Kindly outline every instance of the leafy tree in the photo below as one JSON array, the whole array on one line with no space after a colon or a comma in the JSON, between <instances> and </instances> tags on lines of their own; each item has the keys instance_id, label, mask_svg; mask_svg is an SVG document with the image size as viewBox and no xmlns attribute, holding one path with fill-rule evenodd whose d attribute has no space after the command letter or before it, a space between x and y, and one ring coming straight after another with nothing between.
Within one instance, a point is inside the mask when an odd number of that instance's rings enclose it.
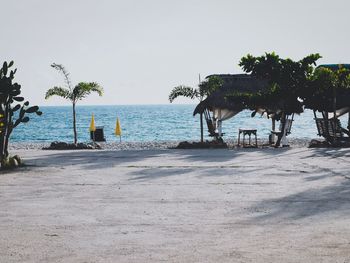
<instances>
[{"instance_id":1,"label":"leafy tree","mask_svg":"<svg viewBox=\"0 0 350 263\"><path fill-rule=\"evenodd\" d=\"M311 76L310 81L307 87L304 91L301 96L303 100L305 107L316 111L325 112L331 112L344 107L350 107L350 70L344 68L340 65L339 69L333 70L323 66L316 68L313 75Z\"/></svg>"},{"instance_id":2,"label":"leafy tree","mask_svg":"<svg viewBox=\"0 0 350 263\"><path fill-rule=\"evenodd\" d=\"M182 85L173 88L169 96L169 100L171 104L176 98L180 97L184 97L192 99L197 99L201 101L206 97L208 96L217 90L221 87L223 83L222 79L216 76L210 76L205 80L201 82L198 86L198 88L194 88ZM204 115L200 114L200 118L201 138L201 142L203 142L203 116Z\"/></svg>"},{"instance_id":3,"label":"leafy tree","mask_svg":"<svg viewBox=\"0 0 350 263\"><path fill-rule=\"evenodd\" d=\"M43 113L40 111L38 106L29 106L29 102L27 100L22 104L17 102L23 102L24 98L20 96L21 92L21 85L15 82L14 81L15 74L18 69L10 70L14 63L12 60L10 63L4 62L2 67L0 70L0 168L4 167L6 162L9 155L8 148L10 137L14 128L15 128L21 123L25 123L29 121L29 117L25 114L35 113L40 116ZM14 114L18 111L18 114Z\"/></svg>"},{"instance_id":4,"label":"leafy tree","mask_svg":"<svg viewBox=\"0 0 350 263\"><path fill-rule=\"evenodd\" d=\"M310 80L310 82L302 97L304 102L305 107L322 113L324 119L327 120L329 112L333 112L334 119L333 120L336 124L337 120L337 110L348 107L350 107L350 70L345 68L341 65L334 67L336 65L320 65L315 71ZM326 140L332 144L337 144L337 137L329 136L325 136ZM348 130L350 127L350 113L348 113ZM349 133L346 129L342 129L343 132L349 135ZM329 125L329 122L324 122L328 125Z\"/></svg>"},{"instance_id":5,"label":"leafy tree","mask_svg":"<svg viewBox=\"0 0 350 263\"><path fill-rule=\"evenodd\" d=\"M53 63L51 66L52 67L60 72L64 76L65 87L61 87L57 86L50 89L46 92L45 99L47 99L53 96L58 96L71 101L73 106L72 110L73 116L73 121L74 141L75 145L77 142L76 116L76 105L78 101L83 99L93 92L96 92L99 96L103 96L103 89L98 83L94 82L81 82L77 84L74 88L71 83L68 71L64 67L63 65Z\"/></svg>"},{"instance_id":6,"label":"leafy tree","mask_svg":"<svg viewBox=\"0 0 350 263\"><path fill-rule=\"evenodd\" d=\"M302 105L299 99L305 88L307 87L314 70L313 65L316 65L316 61L322 57L318 54L312 54L298 61L294 61L288 58L284 59L281 58L274 53L265 53L265 55L259 57L255 57L249 54L241 59L239 64L244 71L259 79L266 81L266 89L254 94L234 94L230 96L231 100L242 99L246 105L246 107L254 110L253 116L257 110L270 113L274 113L274 118L282 120L282 130L284 130L286 116L293 113L298 113L302 112ZM283 135L281 132L275 145L278 147Z\"/></svg>"}]
</instances>

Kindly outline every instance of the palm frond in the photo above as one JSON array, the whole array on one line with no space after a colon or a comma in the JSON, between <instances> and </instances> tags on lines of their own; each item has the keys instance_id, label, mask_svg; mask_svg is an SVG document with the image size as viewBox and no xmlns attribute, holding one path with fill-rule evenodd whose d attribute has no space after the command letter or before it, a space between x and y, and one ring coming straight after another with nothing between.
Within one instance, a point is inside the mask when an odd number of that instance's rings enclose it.
<instances>
[{"instance_id":1,"label":"palm frond","mask_svg":"<svg viewBox=\"0 0 350 263\"><path fill-rule=\"evenodd\" d=\"M199 85L199 91L201 98L205 97L210 95L222 87L223 83L223 81L220 77L216 76L211 76L204 81L202 81Z\"/></svg>"},{"instance_id":2,"label":"palm frond","mask_svg":"<svg viewBox=\"0 0 350 263\"><path fill-rule=\"evenodd\" d=\"M181 86L174 87L169 96L169 101L172 103L176 98L181 96L184 97L192 99L194 98L198 98L199 96L199 94L197 90L193 88L187 86L179 85Z\"/></svg>"},{"instance_id":3,"label":"palm frond","mask_svg":"<svg viewBox=\"0 0 350 263\"><path fill-rule=\"evenodd\" d=\"M65 68L63 65L54 63L50 66L57 70L63 74L66 85L68 89L72 90L71 79L70 81L69 73Z\"/></svg>"},{"instance_id":4,"label":"palm frond","mask_svg":"<svg viewBox=\"0 0 350 263\"><path fill-rule=\"evenodd\" d=\"M98 83L94 82L80 82L74 87L73 92L73 100L78 101L76 100L80 100L84 98L93 92L95 92L100 96L104 95L103 94L103 89Z\"/></svg>"},{"instance_id":5,"label":"palm frond","mask_svg":"<svg viewBox=\"0 0 350 263\"><path fill-rule=\"evenodd\" d=\"M60 87L55 87L48 90L45 95L45 99L47 99L53 96L58 96L66 99L70 99L71 95L71 93L68 89Z\"/></svg>"}]
</instances>

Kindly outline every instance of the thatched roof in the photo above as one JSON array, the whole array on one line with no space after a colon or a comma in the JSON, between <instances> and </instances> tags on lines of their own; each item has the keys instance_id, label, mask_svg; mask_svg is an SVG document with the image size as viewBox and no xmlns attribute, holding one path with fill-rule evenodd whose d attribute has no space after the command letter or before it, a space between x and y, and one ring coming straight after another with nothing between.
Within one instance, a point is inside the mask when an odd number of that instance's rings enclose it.
<instances>
[{"instance_id":1,"label":"thatched roof","mask_svg":"<svg viewBox=\"0 0 350 263\"><path fill-rule=\"evenodd\" d=\"M232 94L236 92L250 92L248 93L255 92L262 90L266 87L266 82L257 79L247 74L216 74L205 77L208 78L214 76L219 77L223 80L223 84L221 88L206 98L206 99L199 103L195 109L193 114L202 113L206 109L210 110L214 108L228 109L234 111L240 111L244 109L243 105L231 102L225 99L228 94Z\"/></svg>"}]
</instances>

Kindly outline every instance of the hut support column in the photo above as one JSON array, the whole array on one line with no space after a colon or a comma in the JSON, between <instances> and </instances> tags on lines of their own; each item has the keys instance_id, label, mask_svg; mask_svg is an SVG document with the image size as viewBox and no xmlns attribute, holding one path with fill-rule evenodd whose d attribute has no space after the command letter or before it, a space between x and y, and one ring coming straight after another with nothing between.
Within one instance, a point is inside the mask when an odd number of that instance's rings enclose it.
<instances>
[{"instance_id":1,"label":"hut support column","mask_svg":"<svg viewBox=\"0 0 350 263\"><path fill-rule=\"evenodd\" d=\"M336 119L337 121L336 110L336 103L337 105L336 96L336 90L334 86L333 89L333 120L334 126L332 127L335 127ZM337 142L337 138L338 137L334 136L333 141L335 143ZM335 129L334 132L335 134Z\"/></svg>"},{"instance_id":2,"label":"hut support column","mask_svg":"<svg viewBox=\"0 0 350 263\"><path fill-rule=\"evenodd\" d=\"M276 134L272 133L271 134L270 144L274 144L275 142L275 135ZM272 131L275 131L276 120L273 118L272 119Z\"/></svg>"},{"instance_id":3,"label":"hut support column","mask_svg":"<svg viewBox=\"0 0 350 263\"><path fill-rule=\"evenodd\" d=\"M204 141L203 128L203 113L204 112L200 113L200 125L201 139L201 143L205 142ZM201 77L199 73L199 86L201 82ZM201 95L200 101L202 102L202 98L203 99Z\"/></svg>"},{"instance_id":4,"label":"hut support column","mask_svg":"<svg viewBox=\"0 0 350 263\"><path fill-rule=\"evenodd\" d=\"M203 113L200 113L200 124L201 138L201 139L202 144L204 140L203 129Z\"/></svg>"},{"instance_id":5,"label":"hut support column","mask_svg":"<svg viewBox=\"0 0 350 263\"><path fill-rule=\"evenodd\" d=\"M221 109L219 109L218 118L218 133L220 139L222 136L222 126L221 113Z\"/></svg>"},{"instance_id":6,"label":"hut support column","mask_svg":"<svg viewBox=\"0 0 350 263\"><path fill-rule=\"evenodd\" d=\"M287 119L289 118L286 118L284 127L282 133L283 134L282 137L281 141L282 145L282 147L288 146L288 142L286 134L287 130Z\"/></svg>"},{"instance_id":7,"label":"hut support column","mask_svg":"<svg viewBox=\"0 0 350 263\"><path fill-rule=\"evenodd\" d=\"M281 143L282 137L285 136L285 131L286 121L286 117L285 113L283 113L280 120L281 124L281 133L279 133L276 144L275 143L275 147L279 147Z\"/></svg>"}]
</instances>

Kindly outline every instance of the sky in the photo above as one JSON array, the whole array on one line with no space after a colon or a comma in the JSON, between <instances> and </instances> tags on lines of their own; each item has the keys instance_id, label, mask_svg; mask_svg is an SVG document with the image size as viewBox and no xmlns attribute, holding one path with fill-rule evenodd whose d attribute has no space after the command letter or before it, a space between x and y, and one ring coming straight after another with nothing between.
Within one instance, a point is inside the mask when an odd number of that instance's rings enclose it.
<instances>
[{"instance_id":1,"label":"sky","mask_svg":"<svg viewBox=\"0 0 350 263\"><path fill-rule=\"evenodd\" d=\"M238 65L240 58L249 53L257 56L274 51L283 58L288 57L298 60L311 53L320 53L323 57L318 63L350 63L350 36L348 16L350 8L350 1L346 0L240 0L99 0L0 0L1 14L0 62L13 60L18 69L15 80L22 85L22 94L34 105L70 105L63 98L53 97L48 100L44 99L46 90L52 87L64 85L62 75L49 66L53 63L63 64L69 72L74 85L81 81L98 82L104 89L104 96L91 95L78 104L85 105L167 104L169 94L173 87L180 85L197 87L199 79L211 74L228 74L243 73ZM194 101L180 98L174 103L194 103Z\"/></svg>"}]
</instances>

